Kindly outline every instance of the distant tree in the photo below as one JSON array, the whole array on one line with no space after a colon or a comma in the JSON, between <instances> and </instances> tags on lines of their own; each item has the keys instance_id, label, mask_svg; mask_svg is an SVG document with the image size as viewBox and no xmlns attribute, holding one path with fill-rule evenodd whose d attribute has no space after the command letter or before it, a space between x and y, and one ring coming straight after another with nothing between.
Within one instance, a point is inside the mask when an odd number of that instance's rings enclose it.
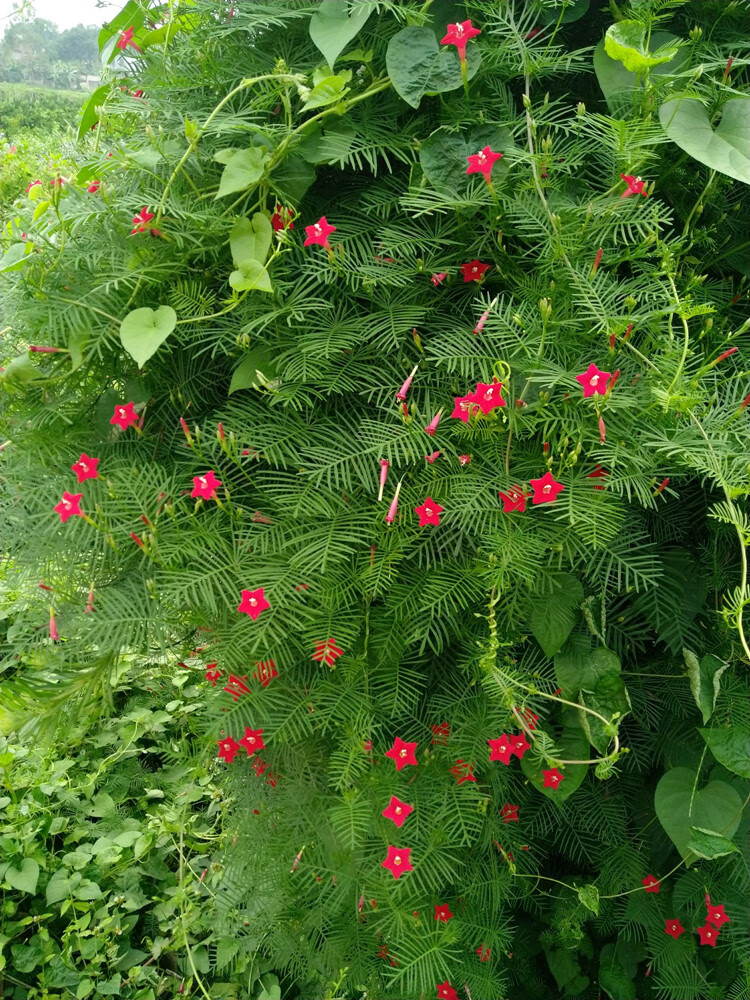
<instances>
[{"instance_id":1,"label":"distant tree","mask_svg":"<svg viewBox=\"0 0 750 1000\"><path fill-rule=\"evenodd\" d=\"M37 18L27 21L19 21L8 26L0 42L0 79L4 82L17 82L68 89L77 86L79 74L94 74L98 71L97 28L80 24L61 33L52 21Z\"/></svg>"}]
</instances>

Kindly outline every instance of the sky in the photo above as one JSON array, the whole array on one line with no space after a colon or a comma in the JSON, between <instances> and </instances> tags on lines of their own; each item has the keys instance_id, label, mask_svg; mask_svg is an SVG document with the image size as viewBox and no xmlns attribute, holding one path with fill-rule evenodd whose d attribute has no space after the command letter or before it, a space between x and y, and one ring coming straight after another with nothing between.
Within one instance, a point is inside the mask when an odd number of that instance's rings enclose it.
<instances>
[{"instance_id":1,"label":"sky","mask_svg":"<svg viewBox=\"0 0 750 1000\"><path fill-rule=\"evenodd\" d=\"M33 6L38 17L52 21L61 29L69 28L80 23L87 24L101 24L116 13L118 6L112 4L111 0L105 0L101 6L96 0L32 0ZM0 34L4 25L4 20L19 0L0 0Z\"/></svg>"}]
</instances>

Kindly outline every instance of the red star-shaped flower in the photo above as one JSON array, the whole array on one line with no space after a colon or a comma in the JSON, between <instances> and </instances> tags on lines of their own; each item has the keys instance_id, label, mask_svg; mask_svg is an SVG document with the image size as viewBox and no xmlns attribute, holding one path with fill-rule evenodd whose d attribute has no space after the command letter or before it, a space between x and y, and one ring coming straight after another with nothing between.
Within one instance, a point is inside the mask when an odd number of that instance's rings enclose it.
<instances>
[{"instance_id":1,"label":"red star-shaped flower","mask_svg":"<svg viewBox=\"0 0 750 1000\"><path fill-rule=\"evenodd\" d=\"M216 476L213 470L209 470L205 475L193 477L194 488L190 494L191 498L211 499L215 491L222 483Z\"/></svg>"},{"instance_id":2,"label":"red star-shaped flower","mask_svg":"<svg viewBox=\"0 0 750 1000\"><path fill-rule=\"evenodd\" d=\"M462 264L460 268L464 278L464 282L476 281L480 281L483 277L486 271L490 269L491 265L482 263L477 258L472 261Z\"/></svg>"},{"instance_id":3,"label":"red star-shaped flower","mask_svg":"<svg viewBox=\"0 0 750 1000\"><path fill-rule=\"evenodd\" d=\"M446 978L446 981L436 985L438 1000L458 1000L457 994L454 988L450 984Z\"/></svg>"},{"instance_id":4,"label":"red star-shaped flower","mask_svg":"<svg viewBox=\"0 0 750 1000\"><path fill-rule=\"evenodd\" d=\"M206 665L205 678L207 680L215 687L218 680L221 677L222 671L217 667L216 662L214 662Z\"/></svg>"},{"instance_id":5,"label":"red star-shaped flower","mask_svg":"<svg viewBox=\"0 0 750 1000\"><path fill-rule=\"evenodd\" d=\"M716 947L716 941L721 931L712 924L708 922L706 924L696 929L696 931L699 935L701 945L708 945L712 947Z\"/></svg>"},{"instance_id":6,"label":"red star-shaped flower","mask_svg":"<svg viewBox=\"0 0 750 1000\"><path fill-rule=\"evenodd\" d=\"M454 409L451 414L451 418L456 418L460 420L466 424L472 411L476 412L475 408L478 404L475 398L474 394L468 394L463 397L454 397Z\"/></svg>"},{"instance_id":7,"label":"red star-shaped flower","mask_svg":"<svg viewBox=\"0 0 750 1000\"><path fill-rule=\"evenodd\" d=\"M497 740L488 739L490 750L489 761L500 761L506 765L509 765L513 751L507 734L503 733Z\"/></svg>"},{"instance_id":8,"label":"red star-shaped flower","mask_svg":"<svg viewBox=\"0 0 750 1000\"><path fill-rule=\"evenodd\" d=\"M645 887L645 891L648 893L659 893L660 885L660 880L656 879L652 874L648 874L642 881L642 883Z\"/></svg>"},{"instance_id":9,"label":"red star-shaped flower","mask_svg":"<svg viewBox=\"0 0 750 1000\"><path fill-rule=\"evenodd\" d=\"M423 526L432 525L439 526L440 522L440 514L445 510L428 496L422 504L414 508L415 513L419 516L419 527Z\"/></svg>"},{"instance_id":10,"label":"red star-shaped flower","mask_svg":"<svg viewBox=\"0 0 750 1000\"><path fill-rule=\"evenodd\" d=\"M474 399L484 414L491 412L495 408L507 405L501 394L502 386L501 382L495 381L492 383L477 383Z\"/></svg>"},{"instance_id":11,"label":"red star-shaped flower","mask_svg":"<svg viewBox=\"0 0 750 1000\"><path fill-rule=\"evenodd\" d=\"M329 225L324 215L317 223L305 227L305 231L307 235L303 245L307 246L315 244L329 248L328 236L336 231L336 227Z\"/></svg>"},{"instance_id":12,"label":"red star-shaped flower","mask_svg":"<svg viewBox=\"0 0 750 1000\"><path fill-rule=\"evenodd\" d=\"M523 733L511 734L509 737L510 752L520 759L522 759L526 751L531 747Z\"/></svg>"},{"instance_id":13,"label":"red star-shaped flower","mask_svg":"<svg viewBox=\"0 0 750 1000\"><path fill-rule=\"evenodd\" d=\"M238 741L238 745L245 748L249 757L262 750L266 747L262 737L263 729L256 730L246 727L244 737Z\"/></svg>"},{"instance_id":14,"label":"red star-shaped flower","mask_svg":"<svg viewBox=\"0 0 750 1000\"><path fill-rule=\"evenodd\" d=\"M542 771L543 777L543 787L547 787L557 789L560 783L565 779L565 775L560 772L556 767L551 769Z\"/></svg>"},{"instance_id":15,"label":"red star-shaped flower","mask_svg":"<svg viewBox=\"0 0 750 1000\"><path fill-rule=\"evenodd\" d=\"M645 182L639 177L632 175L628 175L620 174L621 178L626 182L626 190L622 193L621 198L627 198L634 194L636 195L641 194L645 197L649 196L645 189Z\"/></svg>"},{"instance_id":16,"label":"red star-shaped flower","mask_svg":"<svg viewBox=\"0 0 750 1000\"><path fill-rule=\"evenodd\" d=\"M221 739L217 741L219 748L218 756L228 763L232 763L234 758L240 747L238 743L231 736L224 739Z\"/></svg>"},{"instance_id":17,"label":"red star-shaped flower","mask_svg":"<svg viewBox=\"0 0 750 1000\"><path fill-rule=\"evenodd\" d=\"M529 495L524 493L519 486L514 485L506 491L500 491L498 495L502 499L504 513L516 511L524 512L526 508L526 502Z\"/></svg>"},{"instance_id":18,"label":"red star-shaped flower","mask_svg":"<svg viewBox=\"0 0 750 1000\"><path fill-rule=\"evenodd\" d=\"M461 61L465 61L466 57L466 45L469 40L481 34L481 30L472 26L471 19L466 20L466 21L447 25L447 31L445 36L441 40L441 44L446 45L452 44L456 45L459 57Z\"/></svg>"},{"instance_id":19,"label":"red star-shaped flower","mask_svg":"<svg viewBox=\"0 0 750 1000\"><path fill-rule=\"evenodd\" d=\"M94 180L89 186L88 184L87 191L90 193L94 193L98 192L101 182L98 180Z\"/></svg>"},{"instance_id":20,"label":"red star-shaped flower","mask_svg":"<svg viewBox=\"0 0 750 1000\"><path fill-rule=\"evenodd\" d=\"M436 287L444 281L447 276L447 272L437 272L431 275L430 280L434 287Z\"/></svg>"},{"instance_id":21,"label":"red star-shaped flower","mask_svg":"<svg viewBox=\"0 0 750 1000\"><path fill-rule=\"evenodd\" d=\"M414 808L413 806L400 800L396 796L392 796L388 805L381 813L384 817L391 820L397 827L401 827Z\"/></svg>"},{"instance_id":22,"label":"red star-shaped flower","mask_svg":"<svg viewBox=\"0 0 750 1000\"><path fill-rule=\"evenodd\" d=\"M518 813L519 806L508 803L505 803L500 811L500 814L503 819L503 823L506 824L510 822L519 822Z\"/></svg>"},{"instance_id":23,"label":"red star-shaped flower","mask_svg":"<svg viewBox=\"0 0 750 1000\"><path fill-rule=\"evenodd\" d=\"M406 742L397 736L391 749L385 753L385 756L390 757L394 762L398 771L409 765L418 765L415 753L418 742Z\"/></svg>"},{"instance_id":24,"label":"red star-shaped flower","mask_svg":"<svg viewBox=\"0 0 750 1000\"><path fill-rule=\"evenodd\" d=\"M88 479L95 479L99 477L97 466L100 459L88 456L86 453L82 453L78 461L71 466L72 471L76 474L79 484Z\"/></svg>"},{"instance_id":25,"label":"red star-shaped flower","mask_svg":"<svg viewBox=\"0 0 750 1000\"><path fill-rule=\"evenodd\" d=\"M141 212L136 214L133 218L133 227L131 230L131 235L146 232L149 228L150 221L155 217L154 214L148 212L146 206L144 206Z\"/></svg>"},{"instance_id":26,"label":"red star-shaped flower","mask_svg":"<svg viewBox=\"0 0 750 1000\"><path fill-rule=\"evenodd\" d=\"M482 173L486 181L490 184L492 169L496 161L502 158L503 154L492 151L489 144L477 153L467 156L468 166L466 174Z\"/></svg>"},{"instance_id":27,"label":"red star-shaped flower","mask_svg":"<svg viewBox=\"0 0 750 1000\"><path fill-rule=\"evenodd\" d=\"M554 502L561 491L565 488L563 484L555 481L551 473L548 471L540 479L531 479L530 483L533 489L532 504L538 504Z\"/></svg>"},{"instance_id":28,"label":"red star-shaped flower","mask_svg":"<svg viewBox=\"0 0 750 1000\"><path fill-rule=\"evenodd\" d=\"M724 905L711 904L709 900L707 903L707 918L708 922L713 924L718 930L725 922L730 922L730 918L725 913Z\"/></svg>"},{"instance_id":29,"label":"red star-shaped flower","mask_svg":"<svg viewBox=\"0 0 750 1000\"><path fill-rule=\"evenodd\" d=\"M450 910L448 904L435 904L435 920L441 922L446 923L455 916Z\"/></svg>"},{"instance_id":30,"label":"red star-shaped flower","mask_svg":"<svg viewBox=\"0 0 750 1000\"><path fill-rule=\"evenodd\" d=\"M476 949L476 952L479 957L480 962L485 962L489 960L491 954L491 950L487 945L482 944L479 948Z\"/></svg>"},{"instance_id":31,"label":"red star-shaped flower","mask_svg":"<svg viewBox=\"0 0 750 1000\"><path fill-rule=\"evenodd\" d=\"M72 494L64 490L61 501L53 508L55 512L59 514L62 523L65 523L71 516L85 516L80 509L80 504L83 493Z\"/></svg>"},{"instance_id":32,"label":"red star-shaped flower","mask_svg":"<svg viewBox=\"0 0 750 1000\"><path fill-rule=\"evenodd\" d=\"M122 31L116 45L116 47L124 51L129 45L137 49L139 48L133 41L134 29L133 27L129 27Z\"/></svg>"},{"instance_id":33,"label":"red star-shaped flower","mask_svg":"<svg viewBox=\"0 0 750 1000\"><path fill-rule=\"evenodd\" d=\"M587 398L595 394L602 395L606 394L608 380L611 378L611 373L600 370L595 364L591 363L585 373L574 376L583 388L583 397Z\"/></svg>"},{"instance_id":34,"label":"red star-shaped flower","mask_svg":"<svg viewBox=\"0 0 750 1000\"><path fill-rule=\"evenodd\" d=\"M586 476L586 478L600 479L604 479L609 475L609 471L605 469L599 464L597 463L593 471ZM602 490L606 487L602 485L594 484L593 488L597 490Z\"/></svg>"},{"instance_id":35,"label":"red star-shaped flower","mask_svg":"<svg viewBox=\"0 0 750 1000\"><path fill-rule=\"evenodd\" d=\"M241 592L241 601L238 607L238 612L247 614L255 621L262 612L271 606L264 596L264 588L262 587L255 590L247 590L243 589Z\"/></svg>"},{"instance_id":36,"label":"red star-shaped flower","mask_svg":"<svg viewBox=\"0 0 750 1000\"><path fill-rule=\"evenodd\" d=\"M665 933L670 936L676 939L686 931L678 919L667 919L665 923Z\"/></svg>"},{"instance_id":37,"label":"red star-shaped flower","mask_svg":"<svg viewBox=\"0 0 750 1000\"><path fill-rule=\"evenodd\" d=\"M410 860L411 848L400 848L389 846L387 850L387 854L386 858L382 863L382 867L389 869L396 880L405 872L413 870Z\"/></svg>"},{"instance_id":38,"label":"red star-shaped flower","mask_svg":"<svg viewBox=\"0 0 750 1000\"><path fill-rule=\"evenodd\" d=\"M294 229L294 224L292 220L293 209L277 203L273 214L271 217L271 224L274 231L283 231L287 229Z\"/></svg>"},{"instance_id":39,"label":"red star-shaped flower","mask_svg":"<svg viewBox=\"0 0 750 1000\"><path fill-rule=\"evenodd\" d=\"M128 403L116 405L113 416L110 420L110 424L119 426L124 431L130 426L138 421L138 415L135 413L133 401Z\"/></svg>"}]
</instances>

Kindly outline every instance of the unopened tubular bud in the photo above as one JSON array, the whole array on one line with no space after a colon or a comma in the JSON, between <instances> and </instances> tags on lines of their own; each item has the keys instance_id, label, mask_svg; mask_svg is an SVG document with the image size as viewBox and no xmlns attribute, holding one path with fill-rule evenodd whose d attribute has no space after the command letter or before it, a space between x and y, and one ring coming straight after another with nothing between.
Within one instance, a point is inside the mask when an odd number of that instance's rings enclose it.
<instances>
[{"instance_id":1,"label":"unopened tubular bud","mask_svg":"<svg viewBox=\"0 0 750 1000\"><path fill-rule=\"evenodd\" d=\"M436 414L425 428L425 432L430 437L434 436L436 430L440 421L442 414L443 410L441 408Z\"/></svg>"},{"instance_id":2,"label":"unopened tubular bud","mask_svg":"<svg viewBox=\"0 0 750 1000\"><path fill-rule=\"evenodd\" d=\"M59 634L57 628L55 615L53 607L50 607L49 630L49 634L50 638L54 641L59 641Z\"/></svg>"},{"instance_id":3,"label":"unopened tubular bud","mask_svg":"<svg viewBox=\"0 0 750 1000\"><path fill-rule=\"evenodd\" d=\"M386 483L390 462L386 459L380 459L380 471L379 486L378 501L382 501L384 489Z\"/></svg>"},{"instance_id":4,"label":"unopened tubular bud","mask_svg":"<svg viewBox=\"0 0 750 1000\"><path fill-rule=\"evenodd\" d=\"M413 379L418 369L418 366L414 366L413 370L404 382L401 387L395 398L399 401L404 401L409 390Z\"/></svg>"},{"instance_id":5,"label":"unopened tubular bud","mask_svg":"<svg viewBox=\"0 0 750 1000\"><path fill-rule=\"evenodd\" d=\"M600 443L605 443L606 439L606 428L604 420L600 415L598 422L600 439Z\"/></svg>"},{"instance_id":6,"label":"unopened tubular bud","mask_svg":"<svg viewBox=\"0 0 750 1000\"><path fill-rule=\"evenodd\" d=\"M387 514L385 518L385 522L390 524L394 521L398 505L398 500L401 487L401 481L399 481L396 487L396 489Z\"/></svg>"},{"instance_id":7,"label":"unopened tubular bud","mask_svg":"<svg viewBox=\"0 0 750 1000\"><path fill-rule=\"evenodd\" d=\"M187 440L188 444L192 444L192 436L189 429L187 423L182 416L180 419L180 424Z\"/></svg>"}]
</instances>

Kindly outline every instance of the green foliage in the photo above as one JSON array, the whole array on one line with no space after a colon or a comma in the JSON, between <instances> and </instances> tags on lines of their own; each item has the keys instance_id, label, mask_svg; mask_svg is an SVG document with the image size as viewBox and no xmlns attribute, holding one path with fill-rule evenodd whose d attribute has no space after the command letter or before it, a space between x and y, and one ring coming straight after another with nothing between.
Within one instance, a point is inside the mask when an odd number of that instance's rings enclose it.
<instances>
[{"instance_id":1,"label":"green foliage","mask_svg":"<svg viewBox=\"0 0 750 1000\"><path fill-rule=\"evenodd\" d=\"M283 996L289 1000L432 997L444 980L474 997L736 1000L747 987L748 876L740 850L749 826L743 750L748 728L748 329L746 185L688 153L659 110L689 90L715 126L728 102L747 100L743 6L635 0L612 9L562 1L309 4L306 0L174 3L160 28L148 4L132 0L99 36L105 88L85 110L78 136L3 155L4 322L2 392L5 563L0 723L15 756L27 755L31 824L14 808L6 884L24 924L11 926L14 1000L60 995ZM731 915L714 948L698 944L707 893ZM75 782L39 792L59 762L48 740L65 732ZM471 18L482 33L469 41L465 74L455 46L441 46L447 24ZM466 173L466 158L487 145L504 155L489 177ZM398 770L385 754L397 738L416 744L417 765ZM389 847L410 851L411 867L396 880L382 865ZM507 734L522 761L490 760L488 744ZM181 695L167 702L138 686L154 673ZM382 814L393 795L414 808L400 828ZM635 72L608 55L594 52L609 30ZM303 244L323 216L333 227L327 245ZM97 457L99 476L77 482L72 467ZM34 819L53 797L64 828ZM441 508L440 523L420 526L414 508ZM590 364L600 369L599 391L581 391ZM146 899L130 913L124 905L133 882ZM139 49L114 50L129 26ZM547 472L562 489L554 496L540 492ZM665 920L681 920L684 935L665 935Z\"/></svg>"}]
</instances>

